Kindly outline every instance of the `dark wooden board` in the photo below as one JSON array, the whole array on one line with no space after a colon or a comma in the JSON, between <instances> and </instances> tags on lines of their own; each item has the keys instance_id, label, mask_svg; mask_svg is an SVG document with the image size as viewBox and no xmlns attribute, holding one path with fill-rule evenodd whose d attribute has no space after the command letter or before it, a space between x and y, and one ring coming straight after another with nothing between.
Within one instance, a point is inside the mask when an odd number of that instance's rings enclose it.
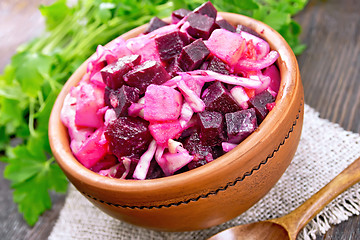
<instances>
[{"instance_id":1,"label":"dark wooden board","mask_svg":"<svg viewBox=\"0 0 360 240\"><path fill-rule=\"evenodd\" d=\"M301 38L303 42L307 44L308 48L298 59L305 92L305 102L320 112L321 117L337 123L347 130L360 133L360 29L360 0L330 0L326 1L314 0L309 2L308 6L296 16L296 20L302 25L303 31ZM41 15L37 9L40 3L50 3L54 0L0 0L0 72L8 62L18 45L25 42L44 31L44 24ZM2 178L5 164L0 162L0 239L47 239L62 207L65 199L64 195L52 194L53 204L52 210L46 212L35 226L31 228L25 223L12 200L12 193L8 181ZM360 239L360 216L354 216L347 221L333 227L323 236L318 236L316 240L345 239Z\"/></svg>"}]
</instances>

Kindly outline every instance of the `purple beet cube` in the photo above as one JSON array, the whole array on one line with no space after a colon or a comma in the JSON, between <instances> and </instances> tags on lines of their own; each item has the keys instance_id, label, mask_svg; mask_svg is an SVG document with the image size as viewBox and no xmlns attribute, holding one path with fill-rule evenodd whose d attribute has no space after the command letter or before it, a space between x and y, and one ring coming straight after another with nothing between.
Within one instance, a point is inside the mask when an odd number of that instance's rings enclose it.
<instances>
[{"instance_id":1,"label":"purple beet cube","mask_svg":"<svg viewBox=\"0 0 360 240\"><path fill-rule=\"evenodd\" d=\"M267 104L272 103L275 101L275 97L267 90L264 90L264 91L260 93L255 95L251 98L249 100L249 105L255 109L257 117L258 117L259 123L265 118L269 111L267 107Z\"/></svg>"},{"instance_id":2,"label":"purple beet cube","mask_svg":"<svg viewBox=\"0 0 360 240\"><path fill-rule=\"evenodd\" d=\"M179 9L174 11L173 11L171 16L172 22L172 23L176 24L177 23L192 11L185 9Z\"/></svg>"},{"instance_id":3,"label":"purple beet cube","mask_svg":"<svg viewBox=\"0 0 360 240\"><path fill-rule=\"evenodd\" d=\"M208 163L209 162L205 160L207 159L195 159L197 160L192 160L191 162L187 164L187 166L189 170L194 169L198 167L202 166Z\"/></svg>"},{"instance_id":4,"label":"purple beet cube","mask_svg":"<svg viewBox=\"0 0 360 240\"><path fill-rule=\"evenodd\" d=\"M150 164L147 175L146 174L146 179L154 179L164 177L165 175L161 168L155 160L154 158L150 163Z\"/></svg>"},{"instance_id":5,"label":"purple beet cube","mask_svg":"<svg viewBox=\"0 0 360 240\"><path fill-rule=\"evenodd\" d=\"M229 75L230 71L230 67L224 62L219 58L215 56L209 61L209 62L206 68L208 70L210 70L221 74L228 75Z\"/></svg>"},{"instance_id":6,"label":"purple beet cube","mask_svg":"<svg viewBox=\"0 0 360 240\"><path fill-rule=\"evenodd\" d=\"M103 79L103 81L109 88L113 89L117 89L121 87L124 83L123 75L127 73L129 71L135 66L139 64L141 59L140 55L130 55L118 59L117 61L113 63L108 65L101 70L101 74Z\"/></svg>"},{"instance_id":7,"label":"purple beet cube","mask_svg":"<svg viewBox=\"0 0 360 240\"><path fill-rule=\"evenodd\" d=\"M151 32L155 30L164 26L168 25L169 24L165 22L157 17L153 17L150 21L148 26L147 28L144 32L144 34L150 33Z\"/></svg>"},{"instance_id":8,"label":"purple beet cube","mask_svg":"<svg viewBox=\"0 0 360 240\"><path fill-rule=\"evenodd\" d=\"M110 107L114 109L115 112L117 117L122 116L124 116L128 114L128 108L130 107L131 103L136 102L139 100L139 91L137 88L128 86L127 85L123 85L122 87L116 90L106 90L104 91L109 92L104 94L104 96L108 96L108 99L105 99L105 103Z\"/></svg>"},{"instance_id":9,"label":"purple beet cube","mask_svg":"<svg viewBox=\"0 0 360 240\"><path fill-rule=\"evenodd\" d=\"M165 62L169 62L175 59L181 52L183 48L184 47L189 44L189 40L187 35L183 32L177 31L173 31L155 38L155 41L156 47L159 53L161 61Z\"/></svg>"},{"instance_id":10,"label":"purple beet cube","mask_svg":"<svg viewBox=\"0 0 360 240\"><path fill-rule=\"evenodd\" d=\"M148 128L149 123L146 121L138 117L119 117L108 125L105 130L105 137L109 144L109 148L111 153L115 155L119 159L124 156L133 156L140 155L147 150L149 144L152 139L150 132Z\"/></svg>"},{"instance_id":11,"label":"purple beet cube","mask_svg":"<svg viewBox=\"0 0 360 240\"><path fill-rule=\"evenodd\" d=\"M226 20L225 19L221 19L216 21L216 25L220 28L225 29L232 32L236 32L236 28L232 25Z\"/></svg>"},{"instance_id":12,"label":"purple beet cube","mask_svg":"<svg viewBox=\"0 0 360 240\"><path fill-rule=\"evenodd\" d=\"M214 111L223 113L223 114L231 112L235 112L241 110L241 109L229 92L220 81L216 81L205 90L206 92L202 99L205 104L205 110L208 111Z\"/></svg>"},{"instance_id":13,"label":"purple beet cube","mask_svg":"<svg viewBox=\"0 0 360 240\"><path fill-rule=\"evenodd\" d=\"M241 142L242 141L253 132L254 132L258 125L257 124L257 119L254 107L249 109L243 110L236 112L229 113L225 114L226 127L228 136L228 142L234 143L237 144Z\"/></svg>"},{"instance_id":14,"label":"purple beet cube","mask_svg":"<svg viewBox=\"0 0 360 240\"><path fill-rule=\"evenodd\" d=\"M200 137L201 140L204 145L213 146L219 145L223 140L224 142L223 126L224 128L223 118L222 114L218 112L213 112L205 111L198 114L199 118L200 128L201 128Z\"/></svg>"},{"instance_id":15,"label":"purple beet cube","mask_svg":"<svg viewBox=\"0 0 360 240\"><path fill-rule=\"evenodd\" d=\"M178 62L178 58L175 59L169 63L166 67L166 69L168 73L171 77L171 78L176 76L177 74L177 72L181 72L185 71L181 69Z\"/></svg>"},{"instance_id":16,"label":"purple beet cube","mask_svg":"<svg viewBox=\"0 0 360 240\"><path fill-rule=\"evenodd\" d=\"M210 53L210 51L209 50L201 39L199 39L195 41L188 45L183 48L179 57L177 60L179 68L183 70L184 71L190 71L196 69L201 66L201 65Z\"/></svg>"},{"instance_id":17,"label":"purple beet cube","mask_svg":"<svg viewBox=\"0 0 360 240\"><path fill-rule=\"evenodd\" d=\"M111 98L114 96L109 96L113 94L113 89L110 88L106 86L104 92L104 101L105 105L111 107L110 97Z\"/></svg>"},{"instance_id":18,"label":"purple beet cube","mask_svg":"<svg viewBox=\"0 0 360 240\"><path fill-rule=\"evenodd\" d=\"M206 15L211 18L216 19L217 14L217 10L216 9L210 1L204 3L197 8L193 10L194 13L198 13L204 15Z\"/></svg>"},{"instance_id":19,"label":"purple beet cube","mask_svg":"<svg viewBox=\"0 0 360 240\"><path fill-rule=\"evenodd\" d=\"M109 154L107 154L98 162L92 167L89 169L95 172L99 172L101 170L107 169L119 163L119 162L115 155Z\"/></svg>"},{"instance_id":20,"label":"purple beet cube","mask_svg":"<svg viewBox=\"0 0 360 240\"><path fill-rule=\"evenodd\" d=\"M184 148L189 151L189 155L190 154L194 157L193 162L192 164L196 166L196 165L201 166L208 162L206 161L210 161L213 159L212 156L212 148L209 146L203 144L197 131L194 131L184 142ZM202 162L204 164L197 165Z\"/></svg>"},{"instance_id":21,"label":"purple beet cube","mask_svg":"<svg viewBox=\"0 0 360 240\"><path fill-rule=\"evenodd\" d=\"M145 62L140 65L137 65L135 68L124 75L124 81L125 81L127 85L138 88L140 90L140 94L146 93L145 92L147 87L151 84L160 85L169 80L170 76L162 65L158 62L150 60Z\"/></svg>"},{"instance_id":22,"label":"purple beet cube","mask_svg":"<svg viewBox=\"0 0 360 240\"><path fill-rule=\"evenodd\" d=\"M205 40L208 39L212 32L216 27L215 19L208 16L197 13L196 13L191 12L188 16L186 21L189 23L189 27L186 30L190 36L194 37L195 38L201 38Z\"/></svg>"}]
</instances>

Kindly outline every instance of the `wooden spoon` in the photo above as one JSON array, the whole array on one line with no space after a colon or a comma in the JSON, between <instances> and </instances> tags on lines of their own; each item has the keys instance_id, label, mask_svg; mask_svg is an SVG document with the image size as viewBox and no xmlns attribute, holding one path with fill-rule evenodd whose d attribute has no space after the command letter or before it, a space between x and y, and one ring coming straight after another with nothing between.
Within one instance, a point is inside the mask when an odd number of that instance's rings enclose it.
<instances>
[{"instance_id":1,"label":"wooden spoon","mask_svg":"<svg viewBox=\"0 0 360 240\"><path fill-rule=\"evenodd\" d=\"M237 239L239 240L244 239L248 240L273 239L286 239L295 240L300 230L324 208L330 202L349 187L360 181L360 157L350 165L318 192L292 212L282 217L274 219L242 225L236 226L223 231L211 237L210 240L217 240L224 239L228 240Z\"/></svg>"}]
</instances>

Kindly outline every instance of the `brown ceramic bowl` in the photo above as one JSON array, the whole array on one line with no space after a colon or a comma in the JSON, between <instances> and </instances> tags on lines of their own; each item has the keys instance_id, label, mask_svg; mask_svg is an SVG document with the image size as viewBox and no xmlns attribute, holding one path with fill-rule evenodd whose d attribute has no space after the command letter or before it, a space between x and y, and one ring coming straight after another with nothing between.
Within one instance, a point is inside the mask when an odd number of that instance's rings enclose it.
<instances>
[{"instance_id":1,"label":"brown ceramic bowl","mask_svg":"<svg viewBox=\"0 0 360 240\"><path fill-rule=\"evenodd\" d=\"M74 157L69 146L69 139L66 128L60 120L60 112L64 99L70 88L78 83L86 70L86 62L75 72L67 82L58 97L52 111L49 124L49 135L52 151L58 163L72 184L92 203L106 213L118 219L143 227L165 231L182 231L203 229L225 222L239 215L248 209L264 196L275 184L289 165L295 153L300 137L303 120L303 109L304 105L303 92L297 61L291 49L283 38L275 31L268 26L256 20L240 15L228 13L220 13L224 18L235 25L240 23L253 29L269 42L271 48L278 51L280 56L277 62L281 75L281 85L274 109L268 115L257 130L232 151L203 166L187 172L165 178L149 180L121 180L104 177L85 168ZM142 32L146 26L142 26L122 35L126 39L131 38Z\"/></svg>"}]
</instances>

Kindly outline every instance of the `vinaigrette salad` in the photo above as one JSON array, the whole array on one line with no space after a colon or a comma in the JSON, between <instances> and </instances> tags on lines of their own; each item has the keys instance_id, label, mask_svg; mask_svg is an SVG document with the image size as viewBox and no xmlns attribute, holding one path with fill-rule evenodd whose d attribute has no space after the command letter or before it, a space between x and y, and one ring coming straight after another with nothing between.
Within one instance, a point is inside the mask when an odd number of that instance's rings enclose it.
<instances>
[{"instance_id":1,"label":"vinaigrette salad","mask_svg":"<svg viewBox=\"0 0 360 240\"><path fill-rule=\"evenodd\" d=\"M135 179L140 180L158 178L173 175L199 167L208 163L234 148L255 130L274 106L280 83L280 74L275 62L279 56L278 52L271 50L269 44L254 31L244 26L233 26L219 15L211 2L206 2L193 11L182 9L173 11L170 24L154 16L145 32L134 38L126 40L119 37L104 47L99 45L96 52L89 60L86 73L78 85L72 88L66 98L61 113L61 120L68 129L71 149L77 160L87 168L104 176L122 179Z\"/></svg>"}]
</instances>

